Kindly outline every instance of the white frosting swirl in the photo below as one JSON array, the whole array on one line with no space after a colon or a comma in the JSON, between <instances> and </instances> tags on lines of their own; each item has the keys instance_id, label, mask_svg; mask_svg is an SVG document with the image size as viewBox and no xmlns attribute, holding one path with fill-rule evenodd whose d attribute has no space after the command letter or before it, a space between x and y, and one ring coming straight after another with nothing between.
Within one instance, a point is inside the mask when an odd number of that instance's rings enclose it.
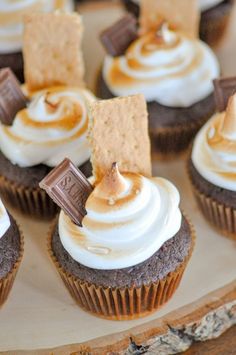
<instances>
[{"instance_id":1,"label":"white frosting swirl","mask_svg":"<svg viewBox=\"0 0 236 355\"><path fill-rule=\"evenodd\" d=\"M164 25L160 36L154 33L149 33L134 41L127 50L124 56L114 58L106 55L103 68L103 76L106 83L111 92L116 96L124 96L142 93L148 102L152 101L156 101L161 104L171 107L188 107L210 95L213 90L212 80L220 75L219 65L215 55L209 47L198 39L193 40L188 38L182 34L169 30Z\"/></svg>"},{"instance_id":2,"label":"white frosting swirl","mask_svg":"<svg viewBox=\"0 0 236 355\"><path fill-rule=\"evenodd\" d=\"M89 147L87 140L88 116L87 107L89 103L96 99L88 90L63 86L46 89L38 92L34 94L28 107L18 112L11 126L6 126L0 123L0 149L3 153L13 164L17 164L21 167L33 166L42 163L51 167L57 166L66 156L72 160L75 165L79 166L89 159L90 154Z\"/></svg>"},{"instance_id":3,"label":"white frosting swirl","mask_svg":"<svg viewBox=\"0 0 236 355\"><path fill-rule=\"evenodd\" d=\"M209 9L215 6L224 1L225 0L198 0L199 2L199 6L201 11L204 11ZM136 3L138 6L141 2L141 0L132 0L132 2Z\"/></svg>"},{"instance_id":4,"label":"white frosting swirl","mask_svg":"<svg viewBox=\"0 0 236 355\"><path fill-rule=\"evenodd\" d=\"M182 216L179 207L179 194L176 188L167 180L160 178L153 178L149 179L137 174L125 173L119 177L122 188L116 188L117 193L114 197L107 188L108 194L101 185L103 183L98 184L86 202L87 215L83 218L83 227L76 226L64 212L60 212L59 223L59 236L64 247L74 260L88 267L98 269L119 269L133 266L146 260L159 250L164 243L175 235L180 229Z\"/></svg>"},{"instance_id":5,"label":"white frosting swirl","mask_svg":"<svg viewBox=\"0 0 236 355\"><path fill-rule=\"evenodd\" d=\"M61 9L69 11L73 10L73 0L1 0L0 3L0 53L12 53L20 51L22 47L22 43L23 23L22 19L24 14L37 11L51 12L57 9Z\"/></svg>"},{"instance_id":6,"label":"white frosting swirl","mask_svg":"<svg viewBox=\"0 0 236 355\"><path fill-rule=\"evenodd\" d=\"M10 226L10 221L9 216L0 198L0 238L2 238L5 234L9 228Z\"/></svg>"},{"instance_id":7,"label":"white frosting swirl","mask_svg":"<svg viewBox=\"0 0 236 355\"><path fill-rule=\"evenodd\" d=\"M225 112L221 113L218 113L212 117L212 119L206 123L198 133L194 142L192 154L192 161L196 169L200 174L203 177L208 181L215 185L231 191L236 191L236 131L232 132L231 136L225 134L223 130L225 119Z\"/></svg>"}]
</instances>

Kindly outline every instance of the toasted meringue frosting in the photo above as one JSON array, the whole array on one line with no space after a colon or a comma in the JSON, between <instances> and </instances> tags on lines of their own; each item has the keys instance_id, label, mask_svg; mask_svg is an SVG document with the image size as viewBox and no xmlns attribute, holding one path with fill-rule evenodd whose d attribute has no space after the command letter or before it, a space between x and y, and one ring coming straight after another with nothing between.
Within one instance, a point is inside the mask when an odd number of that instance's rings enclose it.
<instances>
[{"instance_id":1,"label":"toasted meringue frosting","mask_svg":"<svg viewBox=\"0 0 236 355\"><path fill-rule=\"evenodd\" d=\"M90 268L111 270L124 268L136 265L146 260L159 250L164 243L175 235L180 229L182 216L179 207L180 198L177 189L167 180L160 178L147 178L137 174L131 173L122 173L122 176L113 166L113 171L103 178L103 180L96 186L86 202L87 215L83 218L82 227L76 226L66 214L62 210L59 217L59 236L64 247L74 260Z\"/></svg>"},{"instance_id":2,"label":"toasted meringue frosting","mask_svg":"<svg viewBox=\"0 0 236 355\"><path fill-rule=\"evenodd\" d=\"M9 216L0 198L0 238L2 238L5 234L9 228L10 226L10 221Z\"/></svg>"},{"instance_id":3,"label":"toasted meringue frosting","mask_svg":"<svg viewBox=\"0 0 236 355\"><path fill-rule=\"evenodd\" d=\"M96 99L88 90L70 87L61 86L47 89L32 94L30 103L28 107L18 112L11 126L6 126L0 123L0 149L3 153L13 164L17 164L21 167L30 167L41 163L51 167L57 166L67 156L75 165L79 166L89 159L90 153L87 138L88 118L87 105Z\"/></svg>"},{"instance_id":4,"label":"toasted meringue frosting","mask_svg":"<svg viewBox=\"0 0 236 355\"><path fill-rule=\"evenodd\" d=\"M196 137L194 142L192 154L192 162L199 173L208 181L215 185L231 191L236 191L236 94L229 101L229 103L226 112L218 113L213 116L211 120L206 123L199 132Z\"/></svg>"},{"instance_id":5,"label":"toasted meringue frosting","mask_svg":"<svg viewBox=\"0 0 236 355\"><path fill-rule=\"evenodd\" d=\"M69 11L73 10L73 0L1 0L0 3L0 53L12 53L20 51L22 47L23 18L23 14L34 12L50 12L59 9Z\"/></svg>"},{"instance_id":6,"label":"toasted meringue frosting","mask_svg":"<svg viewBox=\"0 0 236 355\"><path fill-rule=\"evenodd\" d=\"M156 101L161 104L170 107L188 107L197 102L205 98L212 93L213 89L212 80L219 76L219 65L215 55L211 49L204 43L197 39L193 40L183 34L168 29L168 25L164 25L161 30L156 33L149 33L140 37L130 45L124 56L116 57L106 56L103 67L103 77L110 91L116 96L124 96L142 93L148 102L152 101Z\"/></svg>"}]
</instances>

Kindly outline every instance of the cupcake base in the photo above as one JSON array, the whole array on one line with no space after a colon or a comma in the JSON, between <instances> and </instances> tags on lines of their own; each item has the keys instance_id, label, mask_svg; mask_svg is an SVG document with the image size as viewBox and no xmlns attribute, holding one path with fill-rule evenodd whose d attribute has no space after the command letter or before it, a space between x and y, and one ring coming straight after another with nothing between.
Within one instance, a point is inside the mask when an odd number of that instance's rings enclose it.
<instances>
[{"instance_id":1,"label":"cupcake base","mask_svg":"<svg viewBox=\"0 0 236 355\"><path fill-rule=\"evenodd\" d=\"M187 168L189 177L191 182L195 198L200 209L203 215L208 222L219 232L223 235L229 238L236 240L236 192L230 191L214 185L203 178L198 172L194 166L191 160L189 160Z\"/></svg>"},{"instance_id":2,"label":"cupcake base","mask_svg":"<svg viewBox=\"0 0 236 355\"><path fill-rule=\"evenodd\" d=\"M0 52L0 69L7 67L9 67L14 73L20 82L24 83L24 78L23 61L23 57L22 52L16 52L18 53L1 54Z\"/></svg>"},{"instance_id":3,"label":"cupcake base","mask_svg":"<svg viewBox=\"0 0 236 355\"><path fill-rule=\"evenodd\" d=\"M181 153L185 152L188 148L192 140L198 131L208 119L212 116L215 111L215 103L213 93L205 99L187 108L179 108L167 107L155 102L149 102L147 105L149 117L149 129L153 154L159 158L163 159L170 158L174 158ZM100 71L97 83L97 96L103 99L113 98L114 96L108 88Z\"/></svg>"},{"instance_id":4,"label":"cupcake base","mask_svg":"<svg viewBox=\"0 0 236 355\"><path fill-rule=\"evenodd\" d=\"M0 195L10 205L25 214L35 218L48 220L53 218L58 211L58 207L52 200L44 190L39 187L39 182L50 172L50 168L42 164L37 166L26 168L22 168L13 164L0 152ZM79 168L88 178L92 173L92 168L90 162L88 161Z\"/></svg>"},{"instance_id":5,"label":"cupcake base","mask_svg":"<svg viewBox=\"0 0 236 355\"><path fill-rule=\"evenodd\" d=\"M154 312L167 302L172 296L178 287L194 246L194 233L192 227L184 216L180 231L171 240L167 241L159 251L146 261L133 267L117 270L98 270L88 268L74 261L66 251L61 244L56 225L54 224L49 236L49 242L48 246L50 255L65 285L68 289L71 295L80 307L96 316L112 320L127 320L142 317Z\"/></svg>"},{"instance_id":6,"label":"cupcake base","mask_svg":"<svg viewBox=\"0 0 236 355\"><path fill-rule=\"evenodd\" d=\"M7 299L12 287L19 267L22 259L23 253L23 237L20 232L14 219L10 215L11 226L5 234L0 240L0 254L3 255L0 261L0 307L4 304Z\"/></svg>"}]
</instances>

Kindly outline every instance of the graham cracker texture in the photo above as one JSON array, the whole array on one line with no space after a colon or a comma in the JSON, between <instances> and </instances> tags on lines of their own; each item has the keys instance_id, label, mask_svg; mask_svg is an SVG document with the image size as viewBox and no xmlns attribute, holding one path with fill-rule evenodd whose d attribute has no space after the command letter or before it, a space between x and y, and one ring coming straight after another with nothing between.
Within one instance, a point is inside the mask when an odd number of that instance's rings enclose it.
<instances>
[{"instance_id":1,"label":"graham cracker texture","mask_svg":"<svg viewBox=\"0 0 236 355\"><path fill-rule=\"evenodd\" d=\"M200 13L198 8L198 4L197 0L141 0L141 8L140 21L141 33L145 33L151 30L156 30L163 21L167 21L172 28L179 30L185 33L192 38L197 38L199 33L199 29Z\"/></svg>"},{"instance_id":2,"label":"graham cracker texture","mask_svg":"<svg viewBox=\"0 0 236 355\"><path fill-rule=\"evenodd\" d=\"M83 75L84 77L84 64L81 49L81 44L83 33L83 26L81 16L75 13L70 14L66 13L54 12L56 13L34 13L25 15L24 20L23 53L24 59L24 73L26 82L29 90L35 90L57 85L84 86Z\"/></svg>"},{"instance_id":3,"label":"graham cracker texture","mask_svg":"<svg viewBox=\"0 0 236 355\"><path fill-rule=\"evenodd\" d=\"M88 136L91 147L91 160L93 168L93 175L98 182L111 167L113 162L117 162L121 172L130 172L139 173L146 176L151 176L151 165L150 142L148 134L148 116L146 103L143 95L136 95L131 96L100 101L93 103L91 107L91 118Z\"/></svg>"}]
</instances>

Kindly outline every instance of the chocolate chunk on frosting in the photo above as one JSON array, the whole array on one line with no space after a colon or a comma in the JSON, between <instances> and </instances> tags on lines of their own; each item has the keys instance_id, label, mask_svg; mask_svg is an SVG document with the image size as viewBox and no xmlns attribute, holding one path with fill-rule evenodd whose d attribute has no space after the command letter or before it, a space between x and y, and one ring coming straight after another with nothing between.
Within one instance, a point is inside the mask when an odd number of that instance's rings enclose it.
<instances>
[{"instance_id":1,"label":"chocolate chunk on frosting","mask_svg":"<svg viewBox=\"0 0 236 355\"><path fill-rule=\"evenodd\" d=\"M122 55L128 47L137 37L137 21L134 16L129 14L124 17L115 23L115 24L103 31L100 37L101 41L107 52L109 54L114 57Z\"/></svg>"},{"instance_id":2,"label":"chocolate chunk on frosting","mask_svg":"<svg viewBox=\"0 0 236 355\"><path fill-rule=\"evenodd\" d=\"M26 107L26 103L27 101L21 89L20 84L10 68L5 68L0 71L0 121L5 125L11 125L14 119L17 112Z\"/></svg>"},{"instance_id":3,"label":"chocolate chunk on frosting","mask_svg":"<svg viewBox=\"0 0 236 355\"><path fill-rule=\"evenodd\" d=\"M74 223L81 226L83 218L87 213L85 209L85 204L89 196L93 189L92 185L89 182L79 169L77 169L73 163L68 159L66 158L62 163L51 171L39 184L41 188L45 189L48 194L53 200L71 219Z\"/></svg>"},{"instance_id":4,"label":"chocolate chunk on frosting","mask_svg":"<svg viewBox=\"0 0 236 355\"><path fill-rule=\"evenodd\" d=\"M236 76L234 77L222 78L216 79L213 81L214 85L214 90L216 106L219 112L225 111L228 103L229 98L234 94L236 93Z\"/></svg>"}]
</instances>

